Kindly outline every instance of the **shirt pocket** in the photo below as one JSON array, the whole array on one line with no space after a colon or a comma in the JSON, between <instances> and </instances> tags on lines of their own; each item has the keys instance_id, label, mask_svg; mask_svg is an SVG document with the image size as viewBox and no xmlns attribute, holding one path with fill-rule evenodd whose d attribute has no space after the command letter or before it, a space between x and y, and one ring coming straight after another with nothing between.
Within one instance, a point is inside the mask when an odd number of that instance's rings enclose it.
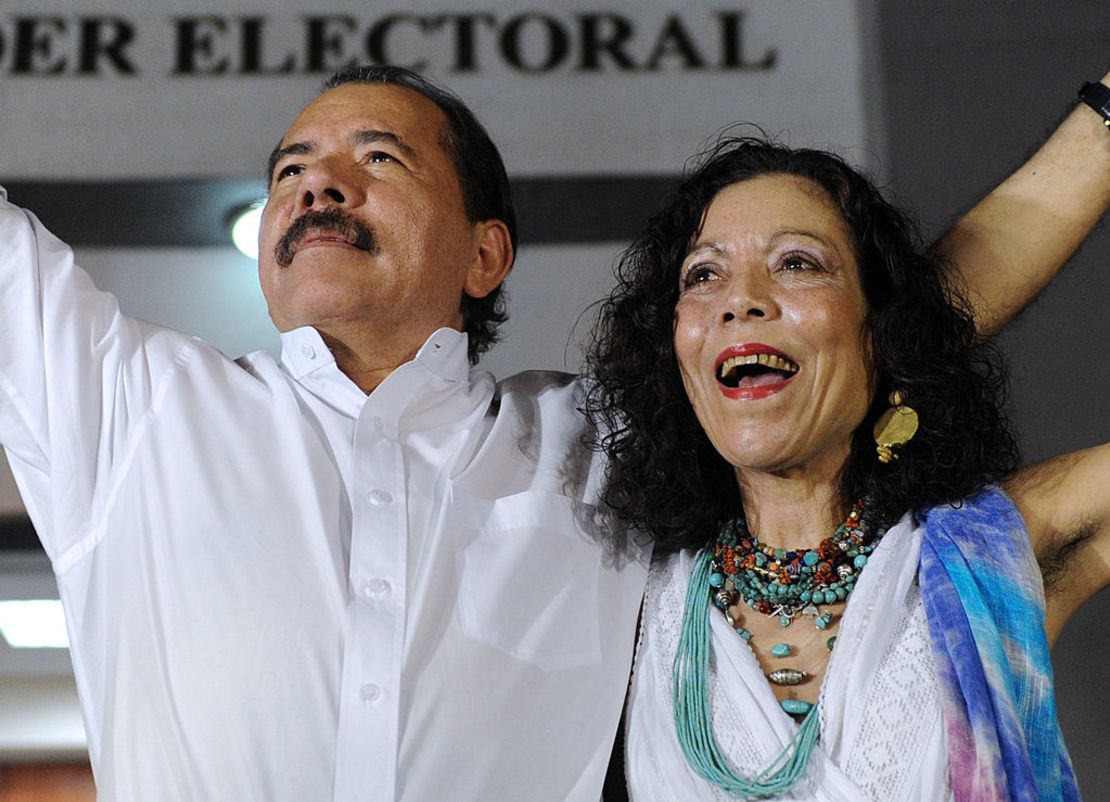
<instances>
[{"instance_id":1,"label":"shirt pocket","mask_svg":"<svg viewBox=\"0 0 1110 802\"><path fill-rule=\"evenodd\" d=\"M600 662L598 587L603 547L585 533L596 510L592 506L557 494L534 490L492 500L472 496L453 489L451 513L462 541L459 550L459 608L463 632L470 638L549 672Z\"/></svg>"}]
</instances>

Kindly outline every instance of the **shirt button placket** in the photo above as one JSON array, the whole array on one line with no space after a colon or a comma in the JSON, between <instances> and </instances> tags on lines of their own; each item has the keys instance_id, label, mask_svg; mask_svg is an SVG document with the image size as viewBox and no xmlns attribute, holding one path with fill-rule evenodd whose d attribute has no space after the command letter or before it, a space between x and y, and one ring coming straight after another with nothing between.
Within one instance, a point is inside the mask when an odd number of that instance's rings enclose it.
<instances>
[{"instance_id":1,"label":"shirt button placket","mask_svg":"<svg viewBox=\"0 0 1110 802\"><path fill-rule=\"evenodd\" d=\"M397 702L400 684L401 650L404 634L404 567L408 533L402 449L387 420L366 407L356 425L354 445L350 579L355 596L351 604L344 672L345 704L353 706L347 710L344 742L352 746L350 753L341 756L339 788L370 787L392 789L395 763L389 760L368 763L360 758L366 754L397 755Z\"/></svg>"},{"instance_id":2,"label":"shirt button placket","mask_svg":"<svg viewBox=\"0 0 1110 802\"><path fill-rule=\"evenodd\" d=\"M370 599L377 599L382 598L388 595L392 588L391 583L387 580L380 578L374 578L365 583L363 591L364 596Z\"/></svg>"},{"instance_id":3,"label":"shirt button placket","mask_svg":"<svg viewBox=\"0 0 1110 802\"><path fill-rule=\"evenodd\" d=\"M392 503L393 499L392 494L385 490L380 488L374 488L368 492L367 499L370 504L375 507L383 507Z\"/></svg>"}]
</instances>

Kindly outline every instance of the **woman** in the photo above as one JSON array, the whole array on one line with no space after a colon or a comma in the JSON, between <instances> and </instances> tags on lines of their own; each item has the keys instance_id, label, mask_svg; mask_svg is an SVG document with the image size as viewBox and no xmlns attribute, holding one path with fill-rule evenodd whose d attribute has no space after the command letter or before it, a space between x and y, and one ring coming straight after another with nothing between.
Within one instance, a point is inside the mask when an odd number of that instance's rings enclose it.
<instances>
[{"instance_id":1,"label":"woman","mask_svg":"<svg viewBox=\"0 0 1110 802\"><path fill-rule=\"evenodd\" d=\"M654 538L656 549L627 714L627 774L633 798L921 799L1074 798L1074 781L1056 721L1047 644L1075 608L1107 583L1108 539L1110 448L1102 447L1021 470L1009 425L1000 412L1006 385L999 357L977 334L967 303L945 283L944 265L922 252L910 223L861 177L835 156L740 138L722 141L680 188L621 261L619 286L604 308L590 360L597 381L588 406L611 464L606 498L619 515Z\"/></svg>"}]
</instances>

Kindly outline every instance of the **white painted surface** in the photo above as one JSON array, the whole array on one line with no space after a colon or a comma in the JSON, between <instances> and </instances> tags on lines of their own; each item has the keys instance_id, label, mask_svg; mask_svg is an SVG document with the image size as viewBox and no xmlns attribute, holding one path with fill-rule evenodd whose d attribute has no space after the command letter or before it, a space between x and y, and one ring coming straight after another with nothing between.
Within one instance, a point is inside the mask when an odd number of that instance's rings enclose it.
<instances>
[{"instance_id":1,"label":"white painted surface","mask_svg":"<svg viewBox=\"0 0 1110 802\"><path fill-rule=\"evenodd\" d=\"M337 44L326 72L305 75L306 15L324 13L301 2L238 0L217 5L154 0L141 6L126 0L107 0L80 11L64 0L13 0L0 9L0 33L9 45L0 52L0 105L4 110L4 146L0 151L0 176L7 178L90 178L255 175L293 116L332 69L350 58L366 61L365 38L374 25L393 13L410 15L391 31L387 56L400 64L426 63L429 74L445 82L471 104L502 149L512 175L627 173L670 174L720 127L739 121L756 121L788 134L793 143L869 144L863 83L862 10L857 0L746 0L742 3L677 0L552 0L525 8L511 0L482 0L464 7L442 0L388 0L372 3L341 0L327 4L328 28ZM622 50L640 68L649 61L671 17L676 19L707 68L691 70L677 54L658 59L657 70L617 69L612 58L602 58L600 71L581 71L584 14L622 16L633 28ZM137 74L121 77L110 66L93 76L73 76L79 40L78 16L118 16L134 29L134 39L122 52ZM50 54L35 58L38 66L62 65L61 76L12 76L17 16L59 15L61 28L40 25L38 32ZM487 15L474 34L476 71L455 70L454 26L447 24L421 33L416 22L463 11ZM181 38L172 20L189 15L217 15L221 21L200 23L197 34L212 50L196 62L209 75L174 75L176 44ZM713 70L721 58L721 13L743 13L740 34L744 61L756 64L773 51L775 64L766 70ZM262 64L278 65L290 58L294 76L235 75L243 65L241 42L243 16L260 17ZM548 72L514 70L499 51L515 20L526 64L538 65L551 50L551 29L567 37L567 56ZM219 62L227 62L224 74L210 74ZM335 19L349 16L351 28Z\"/></svg>"}]
</instances>

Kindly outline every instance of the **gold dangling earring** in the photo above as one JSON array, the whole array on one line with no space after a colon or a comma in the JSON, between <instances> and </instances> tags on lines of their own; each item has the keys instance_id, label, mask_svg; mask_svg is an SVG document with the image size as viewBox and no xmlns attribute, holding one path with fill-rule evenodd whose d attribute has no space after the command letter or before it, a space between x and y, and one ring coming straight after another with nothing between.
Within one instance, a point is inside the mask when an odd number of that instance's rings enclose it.
<instances>
[{"instance_id":1,"label":"gold dangling earring","mask_svg":"<svg viewBox=\"0 0 1110 802\"><path fill-rule=\"evenodd\" d=\"M890 409L886 410L875 424L873 432L879 460L883 465L899 458L893 450L911 440L917 431L919 423L916 410L904 404L904 396L900 390L894 390L889 397Z\"/></svg>"}]
</instances>

